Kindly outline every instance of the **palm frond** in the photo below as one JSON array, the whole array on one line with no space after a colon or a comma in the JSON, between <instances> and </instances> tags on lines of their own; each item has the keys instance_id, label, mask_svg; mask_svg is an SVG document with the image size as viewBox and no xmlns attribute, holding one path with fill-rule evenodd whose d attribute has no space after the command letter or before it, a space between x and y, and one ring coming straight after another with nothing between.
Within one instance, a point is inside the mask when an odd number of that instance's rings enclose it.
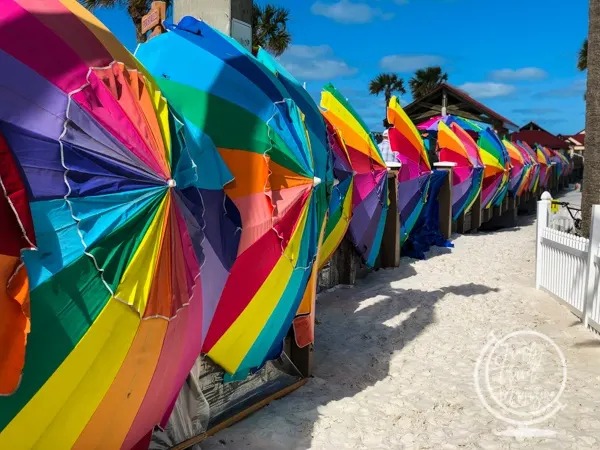
<instances>
[{"instance_id":1,"label":"palm frond","mask_svg":"<svg viewBox=\"0 0 600 450\"><path fill-rule=\"evenodd\" d=\"M253 5L252 29L253 35L253 48L262 47L277 56L281 55L289 46L291 42L291 35L287 29L287 22L289 19L289 10L270 4L268 4L263 7L255 3Z\"/></svg>"},{"instance_id":2,"label":"palm frond","mask_svg":"<svg viewBox=\"0 0 600 450\"><path fill-rule=\"evenodd\" d=\"M584 39L581 49L579 50L578 57L578 61L577 68L581 71L585 71L587 68L588 43L588 39Z\"/></svg>"},{"instance_id":3,"label":"palm frond","mask_svg":"<svg viewBox=\"0 0 600 450\"><path fill-rule=\"evenodd\" d=\"M439 85L447 81L448 77L447 73L443 72L440 66L433 66L416 70L414 76L409 81L409 85L413 98L416 99L423 97L434 89Z\"/></svg>"}]
</instances>

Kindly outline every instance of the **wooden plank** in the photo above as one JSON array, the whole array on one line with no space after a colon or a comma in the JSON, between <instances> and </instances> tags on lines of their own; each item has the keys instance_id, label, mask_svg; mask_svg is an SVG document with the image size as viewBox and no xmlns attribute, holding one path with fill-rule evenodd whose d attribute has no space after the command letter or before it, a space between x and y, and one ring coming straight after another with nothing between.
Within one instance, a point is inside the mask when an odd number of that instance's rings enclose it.
<instances>
[{"instance_id":1,"label":"wooden plank","mask_svg":"<svg viewBox=\"0 0 600 450\"><path fill-rule=\"evenodd\" d=\"M452 232L452 177L453 173L452 166L448 167L442 166L447 163L440 162L435 164L436 169L445 170L448 174L444 183L442 186L438 195L439 209L440 232L445 239L450 239Z\"/></svg>"},{"instance_id":2,"label":"wooden plank","mask_svg":"<svg viewBox=\"0 0 600 450\"><path fill-rule=\"evenodd\" d=\"M399 267L400 263L400 219L397 202L398 174L398 170L390 170L388 173L388 194L390 202L386 220L380 252L382 268L388 268Z\"/></svg>"},{"instance_id":3,"label":"wooden plank","mask_svg":"<svg viewBox=\"0 0 600 450\"><path fill-rule=\"evenodd\" d=\"M479 193L472 207L471 212L472 216L471 217L471 230L477 230L481 226L483 217L483 212L481 206L481 193Z\"/></svg>"},{"instance_id":4,"label":"wooden plank","mask_svg":"<svg viewBox=\"0 0 600 450\"><path fill-rule=\"evenodd\" d=\"M184 450L194 445L199 443L208 437L212 436L226 428L227 428L245 418L254 412L269 404L273 401L285 396L304 385L309 379L305 378L291 385L255 404L243 411L217 425L206 432L182 442L171 448L171 450Z\"/></svg>"}]
</instances>

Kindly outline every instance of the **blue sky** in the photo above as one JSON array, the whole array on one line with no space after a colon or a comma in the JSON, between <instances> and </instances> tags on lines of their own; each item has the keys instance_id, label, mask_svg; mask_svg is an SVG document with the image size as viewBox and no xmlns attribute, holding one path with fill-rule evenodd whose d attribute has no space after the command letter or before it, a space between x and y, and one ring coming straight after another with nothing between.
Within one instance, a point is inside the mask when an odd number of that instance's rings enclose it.
<instances>
[{"instance_id":1,"label":"blue sky","mask_svg":"<svg viewBox=\"0 0 600 450\"><path fill-rule=\"evenodd\" d=\"M486 0L269 0L289 9L291 18L289 26L294 43L280 61L316 96L325 82L331 81L347 96L373 130L380 129L384 111L384 100L368 95L368 81L381 72L394 72L404 78L406 86L414 70L429 65L440 65L449 74L449 82L465 90L488 106L520 125L533 120L554 133L572 134L584 128L585 117L585 75L576 69L577 53L587 33L588 0L505 0L501 2ZM99 10L95 14L131 49L135 49L135 32L124 10ZM410 94L405 94L402 103L411 101Z\"/></svg>"}]
</instances>

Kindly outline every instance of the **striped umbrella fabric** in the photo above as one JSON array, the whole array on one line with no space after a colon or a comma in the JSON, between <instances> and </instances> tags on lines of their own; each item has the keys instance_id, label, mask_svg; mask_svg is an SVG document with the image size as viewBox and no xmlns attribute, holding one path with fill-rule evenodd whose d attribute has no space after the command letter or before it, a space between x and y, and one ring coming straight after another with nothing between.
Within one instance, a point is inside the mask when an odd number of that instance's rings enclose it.
<instances>
[{"instance_id":1,"label":"striped umbrella fabric","mask_svg":"<svg viewBox=\"0 0 600 450\"><path fill-rule=\"evenodd\" d=\"M26 242L17 246L36 249L22 253L24 269L18 268L11 287L13 318L10 332L0 334L0 348L16 344L7 373L2 365L1 382L10 389L23 348L23 331L27 334L24 364L19 384L9 396L0 397L0 448L61 448L131 448L147 441L153 429L168 412L201 348L204 307L219 298L216 277L227 278L227 269L237 254L239 222L235 209L221 191L214 194L223 212L215 225L204 215L212 200L202 190L198 167L223 174L226 169L195 150L201 147L197 136L175 117L151 76L102 24L74 0L6 1L0 19L0 85L0 131L3 136L2 157L15 163L2 169L15 176L15 164L22 180L6 178L5 200L12 202ZM28 274L29 302L21 289L25 288L24 273ZM212 251L221 263L207 265Z\"/></svg>"},{"instance_id":2,"label":"striped umbrella fabric","mask_svg":"<svg viewBox=\"0 0 600 450\"><path fill-rule=\"evenodd\" d=\"M183 123L206 136L206 146L215 149L233 176L233 181L225 185L225 192L240 213L242 228L238 252L220 297L208 314L202 350L228 373L227 380L243 379L281 353L284 340L310 285L310 294L316 286L308 282L315 277L319 243L327 209L325 190L322 186L327 158L322 146L312 144L311 133L305 124L306 117L280 78L233 40L194 18L186 17L177 25L166 24L169 32L154 38L139 48L137 55L155 77L162 91Z\"/></svg>"},{"instance_id":3,"label":"striped umbrella fabric","mask_svg":"<svg viewBox=\"0 0 600 450\"><path fill-rule=\"evenodd\" d=\"M432 172L428 155L424 144L419 132L402 108L397 98L393 96L387 108L387 120L393 126L389 130L390 144L398 159L402 164L398 178L398 204L401 226L401 244L405 243L412 231L420 215L427 200L427 194Z\"/></svg>"},{"instance_id":4,"label":"striped umbrella fabric","mask_svg":"<svg viewBox=\"0 0 600 450\"><path fill-rule=\"evenodd\" d=\"M321 106L325 118L335 131L346 149L353 171L352 218L349 227L349 235L357 250L368 266L373 266L379 253L388 207L387 169L380 153L379 149L366 125L345 97L331 84L327 84L322 91L321 100Z\"/></svg>"}]
</instances>

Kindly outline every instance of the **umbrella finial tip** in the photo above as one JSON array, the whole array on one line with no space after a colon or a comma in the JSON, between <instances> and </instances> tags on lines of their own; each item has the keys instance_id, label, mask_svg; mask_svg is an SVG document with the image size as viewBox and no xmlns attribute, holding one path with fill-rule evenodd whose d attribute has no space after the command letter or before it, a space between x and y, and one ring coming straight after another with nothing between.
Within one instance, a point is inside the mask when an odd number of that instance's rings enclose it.
<instances>
[{"instance_id":1,"label":"umbrella finial tip","mask_svg":"<svg viewBox=\"0 0 600 450\"><path fill-rule=\"evenodd\" d=\"M169 179L167 182L167 183L169 187L169 188L173 188L177 185L175 180L173 179Z\"/></svg>"},{"instance_id":2,"label":"umbrella finial tip","mask_svg":"<svg viewBox=\"0 0 600 450\"><path fill-rule=\"evenodd\" d=\"M318 177L315 176L313 180L313 185L314 187L318 186L321 182L322 180Z\"/></svg>"}]
</instances>

